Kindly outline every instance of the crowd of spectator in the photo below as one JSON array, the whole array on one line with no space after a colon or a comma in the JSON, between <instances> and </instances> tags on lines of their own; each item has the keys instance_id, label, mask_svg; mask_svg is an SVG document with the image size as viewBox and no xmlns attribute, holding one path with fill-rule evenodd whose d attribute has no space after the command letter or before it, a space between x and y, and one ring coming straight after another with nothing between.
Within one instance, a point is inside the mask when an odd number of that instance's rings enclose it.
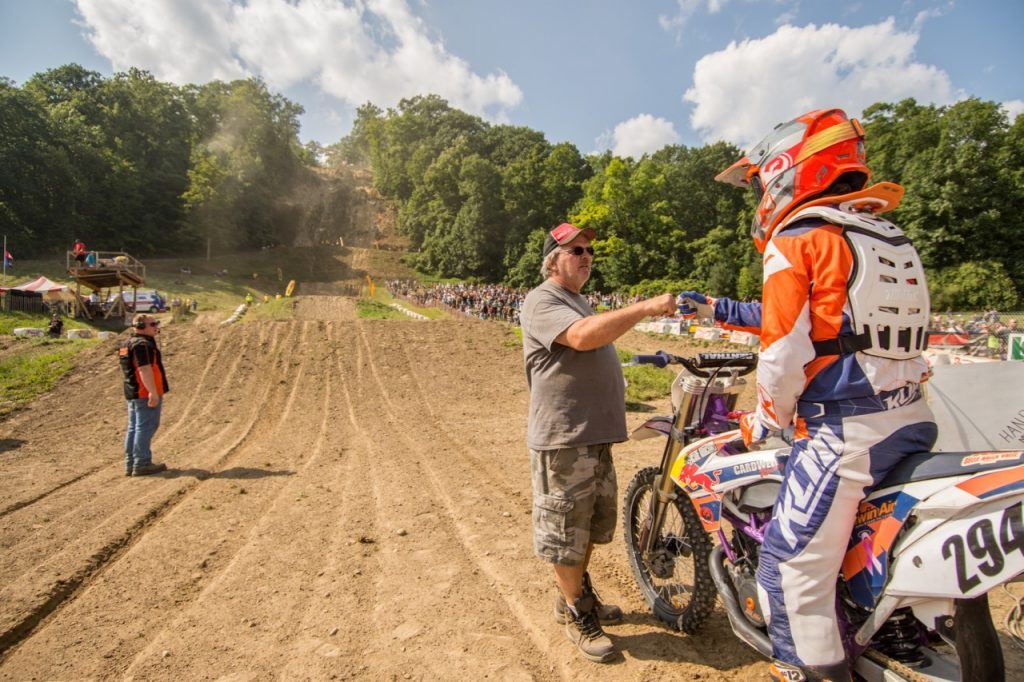
<instances>
[{"instance_id":1,"label":"crowd of spectator","mask_svg":"<svg viewBox=\"0 0 1024 682\"><path fill-rule=\"evenodd\" d=\"M387 283L392 295L407 299L419 306L439 306L456 313L485 320L499 320L515 325L519 325L519 312L524 299L529 290L494 284L474 284L460 283L427 285L415 280L395 280ZM586 296L595 309L619 308L636 301L639 297L630 298L619 294L591 293Z\"/></svg>"},{"instance_id":2,"label":"crowd of spectator","mask_svg":"<svg viewBox=\"0 0 1024 682\"><path fill-rule=\"evenodd\" d=\"M418 306L437 306L454 313L485 320L498 320L518 326L520 310L528 289L492 284L476 284L458 283L426 285L416 280L394 280L386 283L392 295L406 299ZM970 341L963 347L972 354L991 356L1004 356L1009 335L1020 332L1022 325L1017 318L1001 314L994 309L968 317L950 312L933 315L930 332L934 333L957 334L969 337ZM632 297L617 293L592 292L586 295L595 310L622 308L639 300L639 296Z\"/></svg>"},{"instance_id":3,"label":"crowd of spectator","mask_svg":"<svg viewBox=\"0 0 1024 682\"><path fill-rule=\"evenodd\" d=\"M388 287L392 295L407 299L419 306L438 306L459 314L486 320L499 320L515 324L519 323L519 312L527 290L492 284L476 285L464 283L425 285L415 280L396 280L388 282Z\"/></svg>"},{"instance_id":4,"label":"crowd of spectator","mask_svg":"<svg viewBox=\"0 0 1024 682\"><path fill-rule=\"evenodd\" d=\"M1001 319L1001 314L995 310L990 310L975 315L969 319L960 314L955 315L949 311L942 315L934 315L932 319L932 331L947 333L968 334L992 334L1004 336L1018 331L1019 320L1013 316L1007 319Z\"/></svg>"},{"instance_id":5,"label":"crowd of spectator","mask_svg":"<svg viewBox=\"0 0 1024 682\"><path fill-rule=\"evenodd\" d=\"M960 346L962 352L983 357L1006 358L1010 335L1021 332L1020 320L1015 316L1001 315L997 310L990 310L968 317L948 311L944 314L933 315L930 332L955 335L953 343ZM955 336L964 337L962 341L956 341Z\"/></svg>"}]
</instances>

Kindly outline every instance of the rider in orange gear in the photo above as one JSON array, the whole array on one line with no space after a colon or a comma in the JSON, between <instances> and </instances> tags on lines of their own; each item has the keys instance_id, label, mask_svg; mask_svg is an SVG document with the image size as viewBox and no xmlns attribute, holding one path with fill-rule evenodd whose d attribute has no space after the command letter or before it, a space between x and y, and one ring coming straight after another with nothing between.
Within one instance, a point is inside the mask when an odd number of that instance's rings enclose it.
<instances>
[{"instance_id":1,"label":"rider in orange gear","mask_svg":"<svg viewBox=\"0 0 1024 682\"><path fill-rule=\"evenodd\" d=\"M784 484L762 547L757 579L773 646L773 675L786 680L816 679L849 680L850 674L834 612L836 580L858 506L866 491L907 455L931 449L936 436L936 424L918 389L928 370L922 352L929 309L924 273L915 250L899 229L874 215L896 207L904 190L891 182L867 186L871 174L865 163L862 127L839 109L812 111L780 126L716 179L752 189L759 198L751 234L763 258L764 278L762 303L745 303L683 291L679 298L682 312L709 314L726 327L760 334L756 411L744 416L740 428L747 445L753 445L796 422L796 440L784 474Z\"/></svg>"}]
</instances>

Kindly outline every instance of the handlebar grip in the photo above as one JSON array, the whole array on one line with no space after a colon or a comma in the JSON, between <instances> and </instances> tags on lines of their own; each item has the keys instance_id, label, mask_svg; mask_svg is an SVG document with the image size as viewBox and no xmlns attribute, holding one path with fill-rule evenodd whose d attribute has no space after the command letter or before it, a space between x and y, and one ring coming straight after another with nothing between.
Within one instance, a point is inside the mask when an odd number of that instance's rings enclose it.
<instances>
[{"instance_id":1,"label":"handlebar grip","mask_svg":"<svg viewBox=\"0 0 1024 682\"><path fill-rule=\"evenodd\" d=\"M637 364L646 364L653 365L660 368L664 368L669 364L671 359L669 355L661 351L656 354L636 355L632 356L632 361Z\"/></svg>"}]
</instances>

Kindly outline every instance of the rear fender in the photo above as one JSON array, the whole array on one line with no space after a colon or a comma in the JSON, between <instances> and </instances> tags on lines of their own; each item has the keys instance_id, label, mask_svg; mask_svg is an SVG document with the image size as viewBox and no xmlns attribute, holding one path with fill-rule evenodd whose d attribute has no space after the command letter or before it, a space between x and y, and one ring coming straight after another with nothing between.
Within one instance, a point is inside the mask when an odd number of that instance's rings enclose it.
<instances>
[{"instance_id":1,"label":"rear fender","mask_svg":"<svg viewBox=\"0 0 1024 682\"><path fill-rule=\"evenodd\" d=\"M891 571L892 578L885 590L886 595L961 598L974 598L1024 573L1024 494L1004 495L992 500L980 502L961 510L956 516L936 526L922 537L914 531L916 538L898 549Z\"/></svg>"},{"instance_id":2,"label":"rear fender","mask_svg":"<svg viewBox=\"0 0 1024 682\"><path fill-rule=\"evenodd\" d=\"M978 505L991 501L1024 495L1024 481L1018 486L1017 479L1024 480L1024 467L1008 467L997 471L920 481L874 491L861 503L842 567L842 574L855 601L866 607L873 607L884 593L889 594L889 579L893 572L893 564L902 553L909 551L917 552L914 545L925 538L933 537L939 528L955 519L971 515ZM930 562L953 568L937 552ZM912 516L914 523L907 525L907 519ZM957 593L950 596L958 598L965 596Z\"/></svg>"},{"instance_id":3,"label":"rear fender","mask_svg":"<svg viewBox=\"0 0 1024 682\"><path fill-rule=\"evenodd\" d=\"M873 608L880 597L889 579L890 559L896 546L906 543L905 524L911 513L917 514L917 506L920 501L948 488L952 484L948 478L906 484L902 486L873 491L860 503L842 566L842 575L854 600L866 608ZM920 527L920 517L916 524L912 533Z\"/></svg>"}]
</instances>

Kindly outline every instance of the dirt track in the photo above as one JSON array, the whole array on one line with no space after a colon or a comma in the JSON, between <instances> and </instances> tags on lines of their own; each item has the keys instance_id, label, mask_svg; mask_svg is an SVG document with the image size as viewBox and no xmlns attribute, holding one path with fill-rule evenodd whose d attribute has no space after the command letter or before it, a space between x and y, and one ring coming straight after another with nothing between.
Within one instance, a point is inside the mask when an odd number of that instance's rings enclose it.
<instances>
[{"instance_id":1,"label":"dirt track","mask_svg":"<svg viewBox=\"0 0 1024 682\"><path fill-rule=\"evenodd\" d=\"M295 321L168 329L163 342L171 387L154 451L171 469L160 477L126 479L122 473L123 404L111 345L95 350L57 389L0 425L0 679L193 678L546 679L598 676L609 679L761 679L765 664L729 633L721 612L698 637L668 632L649 615L632 583L620 539L595 554L593 573L605 600L623 605L627 623L609 630L626 656L617 665L599 666L581 661L550 617L553 590L548 570L531 556L529 470L523 444L527 398L520 350L502 325L471 321L356 321L351 300L314 296L297 302ZM620 487L659 455L649 442L620 446L616 455ZM649 352L662 343L633 334L622 345Z\"/></svg>"}]
</instances>

